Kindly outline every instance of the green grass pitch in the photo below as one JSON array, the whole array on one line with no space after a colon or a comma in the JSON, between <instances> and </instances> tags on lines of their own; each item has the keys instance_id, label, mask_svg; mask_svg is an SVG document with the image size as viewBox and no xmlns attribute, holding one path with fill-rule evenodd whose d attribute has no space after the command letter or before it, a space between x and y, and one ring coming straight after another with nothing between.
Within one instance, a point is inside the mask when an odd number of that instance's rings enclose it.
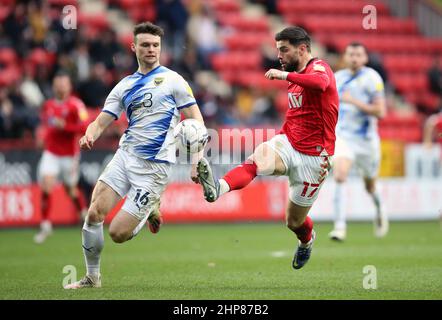
<instances>
[{"instance_id":1,"label":"green grass pitch","mask_svg":"<svg viewBox=\"0 0 442 320\"><path fill-rule=\"evenodd\" d=\"M105 246L102 257L102 289L62 290L64 265L74 265L80 278L84 273L80 226L73 228L56 228L54 235L42 245L35 245L32 240L35 230L0 230L0 299L211 299L429 299L442 299L442 231L439 222L392 222L388 237L376 240L372 235L372 225L367 223L353 223L349 225L348 240L343 243L332 243L327 236L332 224L316 223L317 237L311 259L302 270L292 270L291 262L296 239L282 223L203 224L193 225L164 225L159 234L153 235L146 230L133 240L119 245L113 243L105 230ZM371 264L376 267L377 289L363 289L363 267Z\"/></svg>"}]
</instances>

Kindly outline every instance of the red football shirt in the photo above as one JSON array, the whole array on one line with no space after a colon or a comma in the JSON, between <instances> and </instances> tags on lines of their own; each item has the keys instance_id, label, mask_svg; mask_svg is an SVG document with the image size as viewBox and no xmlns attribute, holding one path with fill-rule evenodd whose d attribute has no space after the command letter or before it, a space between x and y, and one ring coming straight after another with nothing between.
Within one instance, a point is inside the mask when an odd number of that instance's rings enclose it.
<instances>
[{"instance_id":1,"label":"red football shirt","mask_svg":"<svg viewBox=\"0 0 442 320\"><path fill-rule=\"evenodd\" d=\"M442 144L442 115L438 116L438 117L436 121L435 130L436 141Z\"/></svg>"},{"instance_id":2,"label":"red football shirt","mask_svg":"<svg viewBox=\"0 0 442 320\"><path fill-rule=\"evenodd\" d=\"M298 73L289 73L287 80L289 82L288 93L289 108L287 112L285 121L281 130L288 138L293 147L300 152L309 155L317 156L326 154L333 155L335 146L335 129L338 117L338 111L339 99L334 74L328 64L321 60L313 57L308 63L304 69Z\"/></svg>"},{"instance_id":3,"label":"red football shirt","mask_svg":"<svg viewBox=\"0 0 442 320\"><path fill-rule=\"evenodd\" d=\"M42 124L44 127L44 139L45 149L58 156L73 156L79 153L79 146L78 141L79 135L83 134L87 127L87 121L88 117L86 109L82 101L75 97L71 96L66 99L67 100L61 101L54 99L47 100L43 106L41 116ZM65 125L63 128L58 128L54 126L54 119L60 119L64 121Z\"/></svg>"}]
</instances>

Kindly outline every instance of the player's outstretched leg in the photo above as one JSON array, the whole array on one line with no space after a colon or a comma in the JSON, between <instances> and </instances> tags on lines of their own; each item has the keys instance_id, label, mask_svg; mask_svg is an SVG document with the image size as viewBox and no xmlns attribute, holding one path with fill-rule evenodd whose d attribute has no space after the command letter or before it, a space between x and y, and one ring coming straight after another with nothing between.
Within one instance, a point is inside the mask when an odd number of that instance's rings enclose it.
<instances>
[{"instance_id":1,"label":"player's outstretched leg","mask_svg":"<svg viewBox=\"0 0 442 320\"><path fill-rule=\"evenodd\" d=\"M300 269L309 261L315 239L315 233L313 229L313 222L311 218L307 215L311 207L302 207L296 204L289 200L289 204L287 210L287 227L295 233L298 239L298 244L292 262L292 267L295 269Z\"/></svg>"},{"instance_id":2,"label":"player's outstretched leg","mask_svg":"<svg viewBox=\"0 0 442 320\"><path fill-rule=\"evenodd\" d=\"M246 186L257 176L258 166L253 160L249 159L231 170L221 179L217 179L215 178L211 167L207 159L203 158L198 163L197 169L199 180L203 187L205 199L209 202L214 202L222 195L227 192L244 188Z\"/></svg>"}]
</instances>

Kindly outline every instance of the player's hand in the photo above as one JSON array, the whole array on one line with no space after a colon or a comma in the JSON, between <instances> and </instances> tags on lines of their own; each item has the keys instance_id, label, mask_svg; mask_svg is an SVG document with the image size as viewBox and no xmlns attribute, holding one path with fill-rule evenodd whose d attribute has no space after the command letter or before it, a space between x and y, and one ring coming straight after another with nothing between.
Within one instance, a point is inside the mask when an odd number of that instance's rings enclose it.
<instances>
[{"instance_id":1,"label":"player's hand","mask_svg":"<svg viewBox=\"0 0 442 320\"><path fill-rule=\"evenodd\" d=\"M65 121L61 118L53 118L52 121L53 126L59 129L63 129L65 126Z\"/></svg>"},{"instance_id":2,"label":"player's hand","mask_svg":"<svg viewBox=\"0 0 442 320\"><path fill-rule=\"evenodd\" d=\"M277 69L270 69L265 73L265 77L268 79L272 80L276 79L281 80L286 80L288 73L289 72L279 70Z\"/></svg>"},{"instance_id":3,"label":"player's hand","mask_svg":"<svg viewBox=\"0 0 442 320\"><path fill-rule=\"evenodd\" d=\"M197 164L192 164L191 173L191 179L194 183L199 184L199 180L197 170Z\"/></svg>"},{"instance_id":4,"label":"player's hand","mask_svg":"<svg viewBox=\"0 0 442 320\"><path fill-rule=\"evenodd\" d=\"M93 148L94 141L93 137L92 137L88 135L84 135L79 141L80 148L82 149L86 149L91 150L92 146Z\"/></svg>"}]
</instances>

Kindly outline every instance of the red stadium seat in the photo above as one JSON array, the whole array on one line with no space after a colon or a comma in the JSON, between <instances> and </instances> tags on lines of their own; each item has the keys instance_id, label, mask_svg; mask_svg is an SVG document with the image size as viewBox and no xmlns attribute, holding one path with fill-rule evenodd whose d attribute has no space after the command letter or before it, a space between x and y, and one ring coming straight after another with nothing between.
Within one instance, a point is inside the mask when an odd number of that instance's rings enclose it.
<instances>
[{"instance_id":1,"label":"red stadium seat","mask_svg":"<svg viewBox=\"0 0 442 320\"><path fill-rule=\"evenodd\" d=\"M393 54L383 55L383 61L385 66L389 72L399 73L400 72L406 73L427 71L432 65L432 60L430 56L426 55L415 55Z\"/></svg>"},{"instance_id":2,"label":"red stadium seat","mask_svg":"<svg viewBox=\"0 0 442 320\"><path fill-rule=\"evenodd\" d=\"M125 48L130 49L131 45L132 42L133 44L134 36L133 38L133 33L128 33L120 36L119 39L120 42Z\"/></svg>"},{"instance_id":3,"label":"red stadium seat","mask_svg":"<svg viewBox=\"0 0 442 320\"><path fill-rule=\"evenodd\" d=\"M398 91L404 94L414 91L428 91L428 81L426 73L409 74L397 73L393 73L389 75L392 82Z\"/></svg>"},{"instance_id":4,"label":"red stadium seat","mask_svg":"<svg viewBox=\"0 0 442 320\"><path fill-rule=\"evenodd\" d=\"M279 0L277 4L278 11L283 15L286 15L292 12L295 12L300 15L314 12L318 14L350 14L359 15L362 13L362 9L368 4L366 1L358 0L349 1L347 0L309 0L299 0L295 1L291 0ZM376 2L375 6L378 15L385 15L389 13L388 7L383 2Z\"/></svg>"},{"instance_id":5,"label":"red stadium seat","mask_svg":"<svg viewBox=\"0 0 442 320\"><path fill-rule=\"evenodd\" d=\"M272 36L268 33L259 33L243 32L239 32L232 35L228 36L224 38L224 43L227 48L231 50L259 50L259 49L263 43L273 43L274 41Z\"/></svg>"},{"instance_id":6,"label":"red stadium seat","mask_svg":"<svg viewBox=\"0 0 442 320\"><path fill-rule=\"evenodd\" d=\"M17 81L21 78L21 71L18 65L11 65L6 68L2 69L0 73L0 87L7 86L9 86Z\"/></svg>"},{"instance_id":7,"label":"red stadium seat","mask_svg":"<svg viewBox=\"0 0 442 320\"><path fill-rule=\"evenodd\" d=\"M93 15L81 13L78 16L78 24L83 24L89 27L99 30L103 30L109 28L109 23L105 14L93 14Z\"/></svg>"},{"instance_id":8,"label":"red stadium seat","mask_svg":"<svg viewBox=\"0 0 442 320\"><path fill-rule=\"evenodd\" d=\"M239 12L241 7L239 2L236 0L212 0L210 4L215 11L220 14L228 14L237 13Z\"/></svg>"},{"instance_id":9,"label":"red stadium seat","mask_svg":"<svg viewBox=\"0 0 442 320\"><path fill-rule=\"evenodd\" d=\"M402 19L385 16L377 19L377 29L364 29L361 17L359 16L347 15L338 17L334 15L322 15L316 14L300 15L293 13L285 16L286 21L291 24L297 24L306 28L310 33L325 32L350 34L355 33L376 34L374 35L385 34L397 34L410 35L418 33L418 29L413 19Z\"/></svg>"},{"instance_id":10,"label":"red stadium seat","mask_svg":"<svg viewBox=\"0 0 442 320\"><path fill-rule=\"evenodd\" d=\"M47 67L52 67L56 61L56 55L45 50L41 48L34 48L28 56L26 60L35 66L41 64L49 66Z\"/></svg>"},{"instance_id":11,"label":"red stadium seat","mask_svg":"<svg viewBox=\"0 0 442 320\"><path fill-rule=\"evenodd\" d=\"M142 10L138 9L140 8L134 7L128 9L128 13L131 18L134 22L138 23L146 21L155 21L156 17L156 10L154 6L147 6Z\"/></svg>"},{"instance_id":12,"label":"red stadium seat","mask_svg":"<svg viewBox=\"0 0 442 320\"><path fill-rule=\"evenodd\" d=\"M218 19L221 24L225 26L229 26L236 29L237 31L250 32L256 32L269 33L269 22L267 17L265 16L258 18L248 18L243 16L239 14L218 14Z\"/></svg>"},{"instance_id":13,"label":"red stadium seat","mask_svg":"<svg viewBox=\"0 0 442 320\"><path fill-rule=\"evenodd\" d=\"M400 141L409 142L420 142L422 138L422 118L414 114L409 115L405 116L400 116L394 113L391 113L379 121L379 132L382 139L396 140Z\"/></svg>"},{"instance_id":14,"label":"red stadium seat","mask_svg":"<svg viewBox=\"0 0 442 320\"><path fill-rule=\"evenodd\" d=\"M78 1L76 0L49 0L47 1L49 5L57 6L61 6L72 5L76 6L78 5Z\"/></svg>"},{"instance_id":15,"label":"red stadium seat","mask_svg":"<svg viewBox=\"0 0 442 320\"><path fill-rule=\"evenodd\" d=\"M15 52L12 48L0 48L0 64L9 65L18 63L18 58Z\"/></svg>"},{"instance_id":16,"label":"red stadium seat","mask_svg":"<svg viewBox=\"0 0 442 320\"><path fill-rule=\"evenodd\" d=\"M247 70L261 70L261 56L259 51L254 50L252 51L236 51L221 53L213 55L211 59L212 65L216 71L230 70L234 71Z\"/></svg>"},{"instance_id":17,"label":"red stadium seat","mask_svg":"<svg viewBox=\"0 0 442 320\"><path fill-rule=\"evenodd\" d=\"M0 7L0 22L3 22L7 17L11 11L11 8L7 7Z\"/></svg>"},{"instance_id":18,"label":"red stadium seat","mask_svg":"<svg viewBox=\"0 0 442 320\"><path fill-rule=\"evenodd\" d=\"M153 6L153 8L155 4L155 0L119 0L117 1L116 1L122 8L126 10L130 9L135 8L141 11L147 9L148 6Z\"/></svg>"}]
</instances>

